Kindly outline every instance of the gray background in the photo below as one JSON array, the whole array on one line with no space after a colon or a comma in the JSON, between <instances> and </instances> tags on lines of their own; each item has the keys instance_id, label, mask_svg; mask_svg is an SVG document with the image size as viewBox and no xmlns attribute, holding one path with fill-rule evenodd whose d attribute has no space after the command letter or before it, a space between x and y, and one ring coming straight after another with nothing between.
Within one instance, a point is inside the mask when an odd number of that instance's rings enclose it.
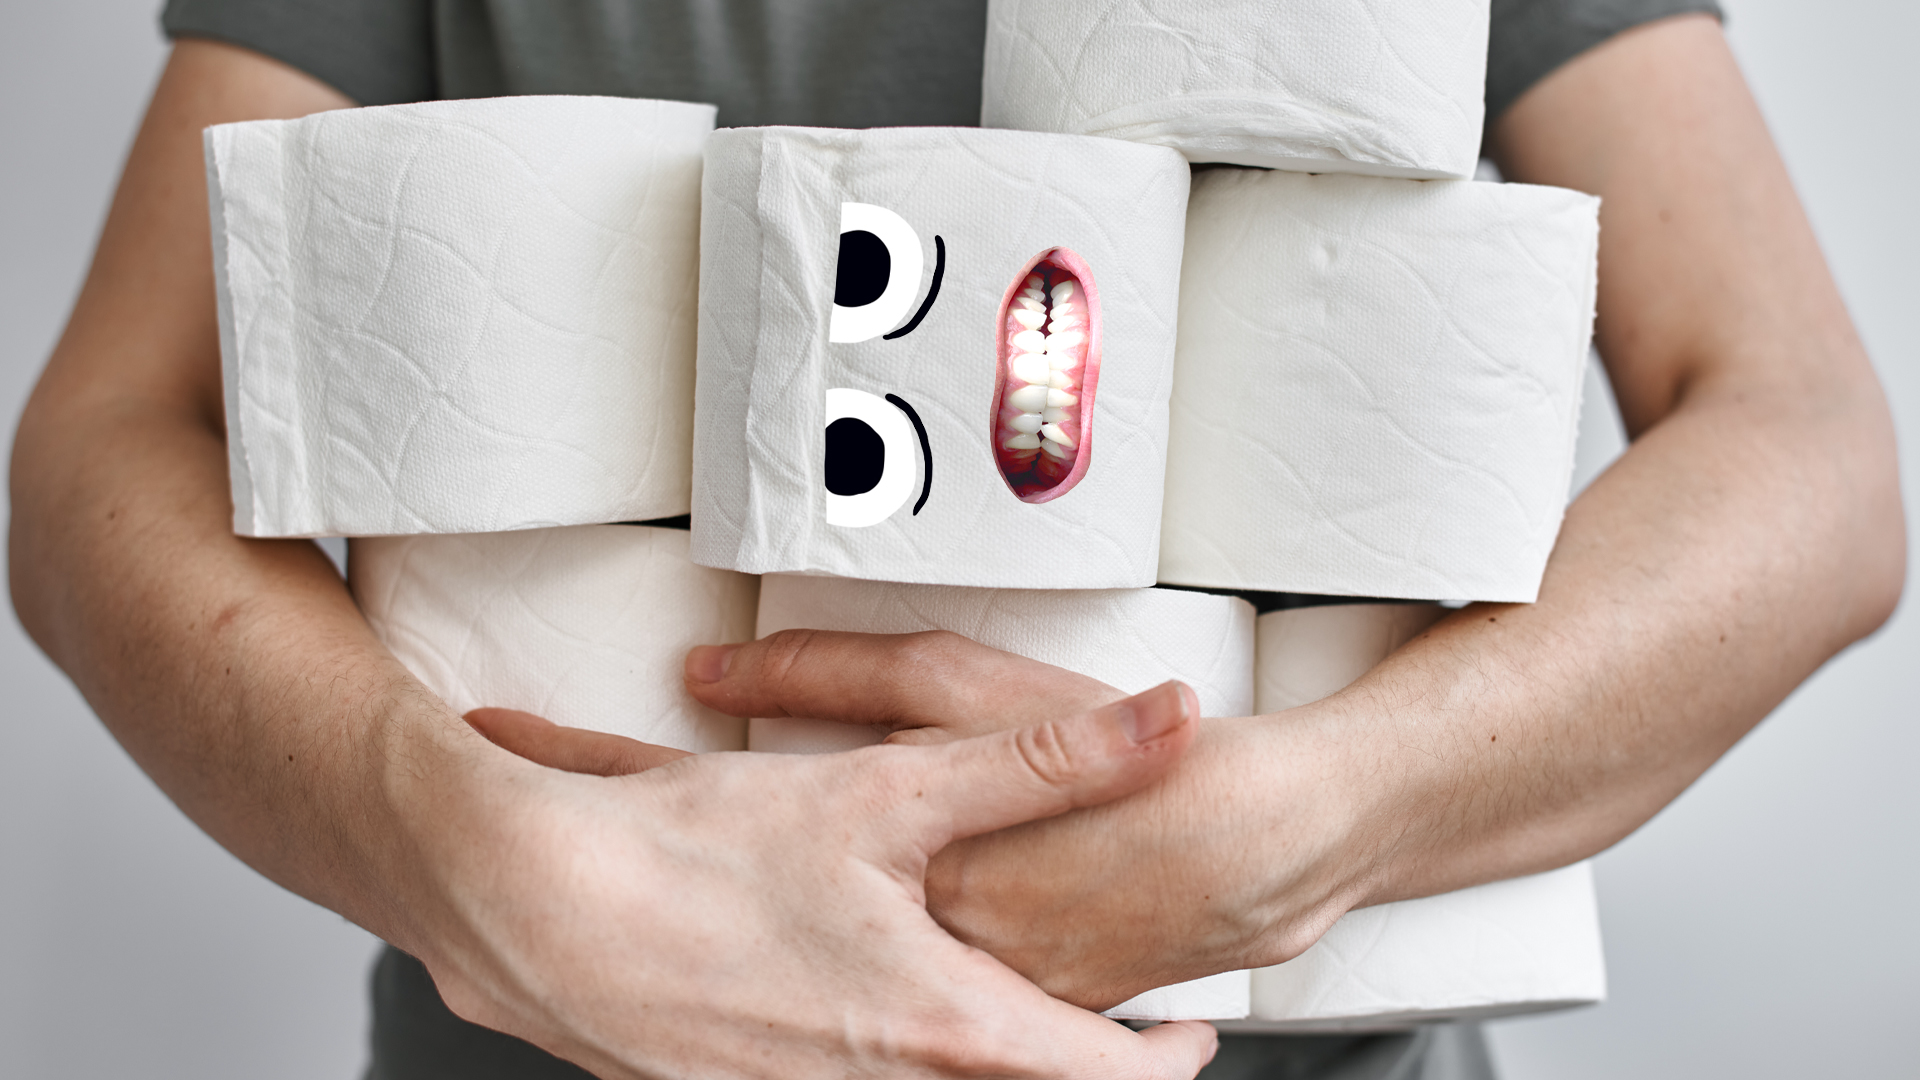
<instances>
[{"instance_id":1,"label":"gray background","mask_svg":"<svg viewBox=\"0 0 1920 1080\"><path fill-rule=\"evenodd\" d=\"M1497 1025L1494 1045L1508 1078L1911 1075L1920 1069L1909 1046L1920 946L1916 917L1920 738L1919 627L1909 605L1882 634L1834 661L1672 807L1597 863L1614 997L1599 1009ZM205 838L127 761L70 687L8 618L0 631L0 1078L351 1078L364 1061L364 983L375 943L358 929L260 879ZM1734 42L1785 153L1908 436L1902 453L1909 505L1920 506L1913 432L1920 431L1920 281L1914 177L1920 176L1920 69L1911 61L1920 8L1906 0L1731 0ZM66 0L9 4L0 52L0 412L10 428L77 290L122 157L163 56L152 0ZM1587 475L1619 448L1618 425L1599 396L1581 445Z\"/></svg>"}]
</instances>

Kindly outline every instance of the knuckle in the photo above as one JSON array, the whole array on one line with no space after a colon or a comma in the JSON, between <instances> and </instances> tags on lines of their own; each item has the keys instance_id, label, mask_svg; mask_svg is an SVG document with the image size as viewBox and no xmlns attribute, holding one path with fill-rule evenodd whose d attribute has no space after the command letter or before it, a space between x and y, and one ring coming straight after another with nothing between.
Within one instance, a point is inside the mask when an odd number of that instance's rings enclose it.
<instances>
[{"instance_id":1,"label":"knuckle","mask_svg":"<svg viewBox=\"0 0 1920 1080\"><path fill-rule=\"evenodd\" d=\"M974 642L959 634L944 630L931 630L901 636L894 644L895 659L903 669L949 668L961 661Z\"/></svg>"},{"instance_id":2,"label":"knuckle","mask_svg":"<svg viewBox=\"0 0 1920 1080\"><path fill-rule=\"evenodd\" d=\"M909 1055L938 1073L960 1076L1006 1076L1012 1074L1004 1046L984 1038L978 1029L951 1019L924 1025L910 1037L912 1048Z\"/></svg>"},{"instance_id":3,"label":"knuckle","mask_svg":"<svg viewBox=\"0 0 1920 1080\"><path fill-rule=\"evenodd\" d=\"M776 632L760 640L760 654L756 668L756 676L771 689L777 692L793 683L803 669L806 655L817 645L818 631L810 629L789 629Z\"/></svg>"},{"instance_id":4,"label":"knuckle","mask_svg":"<svg viewBox=\"0 0 1920 1080\"><path fill-rule=\"evenodd\" d=\"M1014 746L1025 767L1044 785L1065 792L1073 788L1081 773L1080 761L1057 722L1050 721L1019 730L1015 735Z\"/></svg>"}]
</instances>

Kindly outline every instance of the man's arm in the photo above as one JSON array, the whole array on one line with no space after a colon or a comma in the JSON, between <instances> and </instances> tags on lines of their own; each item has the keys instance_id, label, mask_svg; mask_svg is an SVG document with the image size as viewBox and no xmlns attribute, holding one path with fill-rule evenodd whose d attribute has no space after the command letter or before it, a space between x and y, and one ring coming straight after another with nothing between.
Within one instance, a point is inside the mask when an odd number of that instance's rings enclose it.
<instances>
[{"instance_id":1,"label":"man's arm","mask_svg":"<svg viewBox=\"0 0 1920 1080\"><path fill-rule=\"evenodd\" d=\"M1825 660L1887 619L1904 585L1905 537L1889 411L1782 165L1715 21L1683 16L1631 31L1569 63L1522 98L1494 129L1496 155L1509 179L1574 187L1603 196L1599 338L1634 444L1571 508L1536 605L1471 605L1403 649L1341 695L1275 716L1207 723L1200 742L1168 780L1128 800L970 841L937 859L929 885L935 913L962 935L1072 1001L1107 1006L1149 985L1296 956L1349 908L1431 894L1564 865L1606 849L1665 806ZM737 715L802 715L971 732L1048 713L1037 695L1093 703L1103 695L949 638L810 635L743 646L718 682L689 684L706 703Z\"/></svg>"},{"instance_id":2,"label":"man's arm","mask_svg":"<svg viewBox=\"0 0 1920 1080\"><path fill-rule=\"evenodd\" d=\"M1198 706L1173 687L1028 730L936 748L891 747L828 759L703 754L628 777L587 777L538 768L491 745L412 678L375 640L330 564L311 542L237 539L231 531L201 128L212 123L303 114L351 103L296 71L243 49L190 40L177 46L133 151L81 300L21 423L12 464L11 582L20 617L139 763L199 825L258 870L420 957L458 1014L523 1037L609 1077L1001 1076L1190 1078L1210 1056L1214 1035L1204 1024L1168 1025L1138 1034L1049 998L998 963L944 934L925 913L921 883L927 858L953 839L1116 797L1161 775L1192 741Z\"/></svg>"}]
</instances>

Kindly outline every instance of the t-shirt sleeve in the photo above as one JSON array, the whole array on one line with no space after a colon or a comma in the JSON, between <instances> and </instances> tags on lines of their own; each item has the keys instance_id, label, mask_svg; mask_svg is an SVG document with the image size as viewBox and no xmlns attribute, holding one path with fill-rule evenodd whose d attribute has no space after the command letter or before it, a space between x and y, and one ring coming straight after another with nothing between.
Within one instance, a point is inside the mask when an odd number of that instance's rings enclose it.
<instances>
[{"instance_id":1,"label":"t-shirt sleeve","mask_svg":"<svg viewBox=\"0 0 1920 1080\"><path fill-rule=\"evenodd\" d=\"M437 97L431 24L431 0L168 0L161 21L167 36L209 38L248 48L284 62L332 86L362 106L429 100Z\"/></svg>"},{"instance_id":2,"label":"t-shirt sleeve","mask_svg":"<svg viewBox=\"0 0 1920 1080\"><path fill-rule=\"evenodd\" d=\"M1570 59L1621 32L1647 22L1684 13L1706 13L1725 20L1717 0L1492 0L1486 116L1489 127L1528 89Z\"/></svg>"}]
</instances>

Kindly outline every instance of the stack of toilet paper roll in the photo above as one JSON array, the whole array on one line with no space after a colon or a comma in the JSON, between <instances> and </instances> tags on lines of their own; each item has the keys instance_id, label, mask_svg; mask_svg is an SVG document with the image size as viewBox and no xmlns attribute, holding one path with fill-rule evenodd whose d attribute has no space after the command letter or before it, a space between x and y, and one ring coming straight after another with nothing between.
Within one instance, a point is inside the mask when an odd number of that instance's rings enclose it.
<instances>
[{"instance_id":1,"label":"stack of toilet paper roll","mask_svg":"<svg viewBox=\"0 0 1920 1080\"><path fill-rule=\"evenodd\" d=\"M688 647L802 627L885 633L946 629L1137 692L1176 677L1194 686L1209 717L1287 708L1335 692L1436 616L1438 608L1375 604L1270 613L1210 589L1397 598L1532 601L1562 518L1594 295L1596 201L1569 191L1475 183L1487 2L1127 5L1108 0L993 0L981 129L714 129L711 105L597 98L522 98L397 106L215 127L206 138L236 532L255 537L351 536L350 584L381 641L452 708L506 707L687 750L829 751L871 742L867 729L716 716L685 695L678 671ZM1604 992L1590 878L1581 868L1353 913L1288 965L1159 988L1112 1011L1120 1019L1230 1019L1292 1030L1380 1027L1594 1001Z\"/></svg>"},{"instance_id":2,"label":"stack of toilet paper roll","mask_svg":"<svg viewBox=\"0 0 1920 1080\"><path fill-rule=\"evenodd\" d=\"M1598 200L1573 191L1472 181L1481 134L1489 5L1483 0L1394 5L1352 1L1138 5L1118 0L990 0L983 125L1116 138L1171 148L1197 166L1188 204L1158 570L1159 582L1204 589L1414 600L1534 601L1565 509L1596 288ZM1580 867L1351 913L1293 962L1245 974L1247 1012L1227 1014L1218 984L1159 990L1153 1016L1227 1020L1258 1031L1360 1030L1566 1007L1605 996L1591 871ZM1437 605L1367 603L1276 611L1259 619L1256 708L1271 713L1337 692L1443 613Z\"/></svg>"}]
</instances>

